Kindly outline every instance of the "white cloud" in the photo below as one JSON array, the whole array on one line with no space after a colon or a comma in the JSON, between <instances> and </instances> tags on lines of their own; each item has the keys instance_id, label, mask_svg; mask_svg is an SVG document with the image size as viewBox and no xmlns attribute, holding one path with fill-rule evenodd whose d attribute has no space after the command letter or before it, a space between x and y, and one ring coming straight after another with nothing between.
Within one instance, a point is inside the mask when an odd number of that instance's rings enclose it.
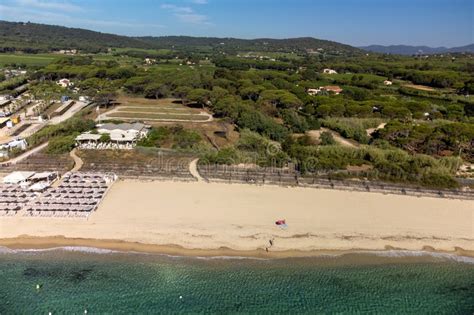
<instances>
[{"instance_id":1,"label":"white cloud","mask_svg":"<svg viewBox=\"0 0 474 315\"><path fill-rule=\"evenodd\" d=\"M165 26L159 24L139 23L132 21L122 21L100 20L88 19L71 16L67 14L53 12L31 8L0 5L0 12L2 12L2 19L13 21L24 21L22 22L30 21L38 23L42 23L58 25L63 25L71 27L91 28L92 26L99 27L124 27L132 29L145 28L164 28Z\"/></svg>"},{"instance_id":2,"label":"white cloud","mask_svg":"<svg viewBox=\"0 0 474 315\"><path fill-rule=\"evenodd\" d=\"M171 11L176 18L185 23L201 25L213 25L209 21L208 17L205 15L196 13L192 8L183 6L178 6L171 4L162 4L160 7L163 9ZM203 4L207 3L207 0L193 0L194 3L198 3Z\"/></svg>"},{"instance_id":3,"label":"white cloud","mask_svg":"<svg viewBox=\"0 0 474 315\"><path fill-rule=\"evenodd\" d=\"M184 7L178 6L171 4L164 4L160 6L163 9L169 10L176 13L185 14L189 14L193 13L193 12L192 8L188 7Z\"/></svg>"},{"instance_id":4,"label":"white cloud","mask_svg":"<svg viewBox=\"0 0 474 315\"><path fill-rule=\"evenodd\" d=\"M191 0L192 3L197 4L202 4L200 5L208 4L208 1L206 0Z\"/></svg>"},{"instance_id":5,"label":"white cloud","mask_svg":"<svg viewBox=\"0 0 474 315\"><path fill-rule=\"evenodd\" d=\"M23 7L34 8L46 10L61 11L70 12L79 11L83 11L83 8L77 5L67 2L59 2L39 0L15 0L16 4Z\"/></svg>"},{"instance_id":6,"label":"white cloud","mask_svg":"<svg viewBox=\"0 0 474 315\"><path fill-rule=\"evenodd\" d=\"M195 13L191 14L176 14L175 16L183 22L187 23L198 24L202 24L209 25L211 24L208 20L207 16L199 14L193 14Z\"/></svg>"}]
</instances>

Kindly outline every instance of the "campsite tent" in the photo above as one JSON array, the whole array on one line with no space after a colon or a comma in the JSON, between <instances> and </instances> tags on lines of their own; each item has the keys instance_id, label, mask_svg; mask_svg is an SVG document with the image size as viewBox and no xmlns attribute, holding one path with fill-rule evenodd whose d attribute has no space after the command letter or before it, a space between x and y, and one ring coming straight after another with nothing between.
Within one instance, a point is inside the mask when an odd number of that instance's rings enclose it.
<instances>
[{"instance_id":1,"label":"campsite tent","mask_svg":"<svg viewBox=\"0 0 474 315\"><path fill-rule=\"evenodd\" d=\"M26 182L27 180L35 174L35 172L22 172L18 171L10 174L3 178L3 183L6 184L18 184Z\"/></svg>"}]
</instances>

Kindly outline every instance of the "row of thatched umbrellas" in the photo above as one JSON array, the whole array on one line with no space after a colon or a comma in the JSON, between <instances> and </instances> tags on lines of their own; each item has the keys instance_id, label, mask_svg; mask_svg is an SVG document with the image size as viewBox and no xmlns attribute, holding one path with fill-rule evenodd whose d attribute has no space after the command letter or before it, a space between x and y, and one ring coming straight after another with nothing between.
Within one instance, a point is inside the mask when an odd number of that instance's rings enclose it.
<instances>
[{"instance_id":1,"label":"row of thatched umbrellas","mask_svg":"<svg viewBox=\"0 0 474 315\"><path fill-rule=\"evenodd\" d=\"M26 208L26 211L61 211L65 212L74 211L89 212L93 210L95 206L87 205L59 205L61 204L49 205L44 204L42 205L36 205L33 207L31 206Z\"/></svg>"},{"instance_id":2,"label":"row of thatched umbrellas","mask_svg":"<svg viewBox=\"0 0 474 315\"><path fill-rule=\"evenodd\" d=\"M76 198L72 199L68 198L55 198L53 199L44 199L40 201L35 201L34 205L51 204L60 204L64 205L71 204L92 205L97 205L100 200L101 199L87 198L81 198L83 199Z\"/></svg>"},{"instance_id":3,"label":"row of thatched umbrellas","mask_svg":"<svg viewBox=\"0 0 474 315\"><path fill-rule=\"evenodd\" d=\"M0 205L0 211L13 211L20 210L21 208L21 206L19 204L15 203L3 203L1 204Z\"/></svg>"}]
</instances>

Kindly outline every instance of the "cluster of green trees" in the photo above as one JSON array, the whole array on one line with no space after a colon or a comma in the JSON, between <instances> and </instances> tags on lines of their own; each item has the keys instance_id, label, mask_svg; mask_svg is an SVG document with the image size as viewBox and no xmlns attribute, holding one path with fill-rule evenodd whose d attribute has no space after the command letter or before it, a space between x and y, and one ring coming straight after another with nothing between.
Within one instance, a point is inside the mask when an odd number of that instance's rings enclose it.
<instances>
[{"instance_id":1,"label":"cluster of green trees","mask_svg":"<svg viewBox=\"0 0 474 315\"><path fill-rule=\"evenodd\" d=\"M284 143L284 149L303 174L310 174L314 172L327 172L343 176L360 176L371 179L416 184L429 187L457 187L458 183L454 180L454 175L461 162L460 158L448 158L436 159L430 156L421 154L411 155L401 149L385 149L369 146L365 146L358 148L345 147L336 145L316 146L308 146L291 140ZM362 166L366 166L364 171L352 173L346 171L348 166Z\"/></svg>"},{"instance_id":2,"label":"cluster of green trees","mask_svg":"<svg viewBox=\"0 0 474 315\"><path fill-rule=\"evenodd\" d=\"M441 88L448 88L461 89L465 87L466 83L472 81L472 75L474 71L474 63L470 55L457 55L454 58L452 55L436 56L429 56L428 59L423 58L392 55L376 55L372 54L369 56L356 56L336 58L332 57L326 58L320 56L314 57L309 57L304 60L304 65L309 68L317 69L319 71L324 67L328 66L342 73L371 74L385 77L391 80L394 78L411 81L416 84L421 84Z\"/></svg>"},{"instance_id":3,"label":"cluster of green trees","mask_svg":"<svg viewBox=\"0 0 474 315\"><path fill-rule=\"evenodd\" d=\"M6 81L4 77L4 80L0 82L0 94L8 94L12 93L13 90L19 86L27 82L27 80L25 76L17 76L19 77L14 77L7 80Z\"/></svg>"},{"instance_id":4,"label":"cluster of green trees","mask_svg":"<svg viewBox=\"0 0 474 315\"><path fill-rule=\"evenodd\" d=\"M318 170L333 171L343 174L349 165L367 165L366 177L396 181L407 181L435 186L453 186L453 170L445 165L449 158L429 158L423 154L439 157L453 155L472 161L472 117L474 113L474 102L459 93L469 92L472 87L473 67L469 58L460 56L456 59L435 57L425 60L408 57L369 55L333 56L324 53L310 54L299 52L298 58L279 58L275 60L238 57L236 52L225 54L215 52L218 47L227 45L215 44L214 39L207 39L213 49L167 50L151 51L147 49L120 49L113 51L111 59L100 59L93 56L79 56L62 58L38 71L32 77L42 82L52 82L62 77L71 78L82 93L108 103L116 91L151 98L177 97L185 104L210 109L215 117L236 125L242 137L234 146L205 154L206 161L218 163L246 163L250 161L263 166L284 166L293 161L303 173ZM204 141L199 133L178 127L162 127L153 129L147 138L139 142L141 146L174 148L193 151ZM309 130L318 129L321 125L338 132L344 137L369 145L354 149L338 147L330 133L323 133L319 147L305 137L294 137ZM63 133L54 129L46 132L63 138L52 141L51 152L60 152L70 144L71 133ZM307 88L317 88L324 85L338 85L344 90L340 95L322 93L315 96L308 95ZM402 79L443 89L432 92L403 87L405 83ZM365 129L375 127L384 121L390 122L370 138ZM170 60L176 57L197 62L191 66L174 64ZM145 57L158 59L158 65L142 65ZM324 68L336 69L340 74L334 75L321 74ZM384 79L396 80L396 85L387 87L383 84ZM122 54L136 61L128 63L122 60ZM72 131L82 129L70 125ZM198 63L205 58L206 65Z\"/></svg>"},{"instance_id":5,"label":"cluster of green trees","mask_svg":"<svg viewBox=\"0 0 474 315\"><path fill-rule=\"evenodd\" d=\"M242 163L252 165L258 165L264 167L284 167L289 161L289 156L281 149L281 144L248 129L243 129L240 134L240 138L236 145L231 147L227 147L215 152L206 152L201 161L201 163L210 164L225 164L229 165Z\"/></svg>"},{"instance_id":6,"label":"cluster of green trees","mask_svg":"<svg viewBox=\"0 0 474 315\"><path fill-rule=\"evenodd\" d=\"M404 149L410 152L416 152L435 156L450 155L460 156L469 161L474 162L474 123L470 122L465 123L459 122L448 122L444 121L432 123L406 123L396 120L392 120L383 129L379 129L374 135L374 141L381 139L388 141L392 145Z\"/></svg>"},{"instance_id":7,"label":"cluster of green trees","mask_svg":"<svg viewBox=\"0 0 474 315\"><path fill-rule=\"evenodd\" d=\"M372 118L367 118L363 119L359 118L329 118L321 120L322 126L323 126L336 131L343 137L348 139L352 139L362 144L368 144L370 140L370 136L368 134L367 129L374 128L380 125L383 121L382 119Z\"/></svg>"},{"instance_id":8,"label":"cluster of green trees","mask_svg":"<svg viewBox=\"0 0 474 315\"><path fill-rule=\"evenodd\" d=\"M48 144L46 151L49 154L62 154L70 152L74 147L75 145L75 135L66 135L64 136L57 136L51 139Z\"/></svg>"},{"instance_id":9,"label":"cluster of green trees","mask_svg":"<svg viewBox=\"0 0 474 315\"><path fill-rule=\"evenodd\" d=\"M163 126L154 128L151 129L146 138L142 138L137 144L138 146L147 147L155 147L159 148L163 147L167 147L175 149L182 149L187 150L195 148L202 140L201 135L197 132L189 129L185 129L180 125L175 125L177 126L167 127Z\"/></svg>"},{"instance_id":10,"label":"cluster of green trees","mask_svg":"<svg viewBox=\"0 0 474 315\"><path fill-rule=\"evenodd\" d=\"M74 146L75 141L74 140L77 135L83 132L91 130L95 127L94 121L86 119L79 114L57 125L48 125L36 133L27 138L28 144L33 147L45 142L49 140L47 152L51 154L59 154L69 152Z\"/></svg>"},{"instance_id":11,"label":"cluster of green trees","mask_svg":"<svg viewBox=\"0 0 474 315\"><path fill-rule=\"evenodd\" d=\"M197 51L201 50L219 53L235 54L240 51L287 52L305 53L309 49L313 50L322 49L326 54L337 55L360 55L363 51L350 46L331 41L312 38L275 39L257 39L251 40L231 38L199 37L180 36L144 37L129 37L97 32L81 29L50 25L31 23L0 21L0 36L3 40L0 44L0 52L6 52L21 51L29 53L47 52L52 50L69 49L78 49L84 52L92 53L105 52L111 47L147 49L176 49L182 51Z\"/></svg>"}]
</instances>

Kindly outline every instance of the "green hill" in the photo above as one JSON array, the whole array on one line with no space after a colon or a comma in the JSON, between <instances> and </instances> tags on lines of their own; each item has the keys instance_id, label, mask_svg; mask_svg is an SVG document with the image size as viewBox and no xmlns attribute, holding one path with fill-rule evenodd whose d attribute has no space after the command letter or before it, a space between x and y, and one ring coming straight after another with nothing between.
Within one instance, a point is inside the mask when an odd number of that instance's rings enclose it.
<instances>
[{"instance_id":1,"label":"green hill","mask_svg":"<svg viewBox=\"0 0 474 315\"><path fill-rule=\"evenodd\" d=\"M109 34L82 29L51 25L31 23L0 21L0 52L8 52L21 51L31 53L48 52L53 50L68 49L76 49L86 52L96 52L105 51L110 47L150 49L170 48L182 50L191 49L198 49L224 51L270 51L293 52L307 52L312 53L323 52L329 54L357 54L362 51L357 48L331 41L315 39L307 37L303 38L279 39L248 39L179 36L143 37L132 37Z\"/></svg>"}]
</instances>

